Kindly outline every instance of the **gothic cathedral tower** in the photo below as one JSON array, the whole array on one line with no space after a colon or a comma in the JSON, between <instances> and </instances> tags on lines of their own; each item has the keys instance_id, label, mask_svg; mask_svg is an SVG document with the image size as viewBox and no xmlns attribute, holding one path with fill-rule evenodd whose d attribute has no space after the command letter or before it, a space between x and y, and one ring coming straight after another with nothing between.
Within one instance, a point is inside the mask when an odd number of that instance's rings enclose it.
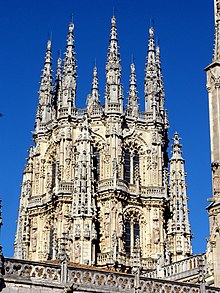
<instances>
[{"instance_id":1,"label":"gothic cathedral tower","mask_svg":"<svg viewBox=\"0 0 220 293\"><path fill-rule=\"evenodd\" d=\"M211 153L212 182L212 198L210 199L211 203L207 209L208 210L210 225L210 238L208 239L207 252L208 261L210 265L210 269L212 274L214 274L214 280L215 286L220 286L220 0L214 0L215 28L215 42L213 59L211 64L206 68L207 76L207 86L209 101L209 109L210 131Z\"/></svg>"},{"instance_id":2,"label":"gothic cathedral tower","mask_svg":"<svg viewBox=\"0 0 220 293\"><path fill-rule=\"evenodd\" d=\"M76 63L74 47L74 25L70 22L64 59L58 58L55 82L52 75L51 41L48 41L45 60L39 93L39 100L33 137L35 145L30 148L26 166L24 170L15 246L15 258L42 261L62 259L76 263L108 267L129 271L133 264L138 262L145 270L154 269L159 258L167 264L186 258L192 254L190 225L188 214L184 164L179 135L175 133L172 148L172 157L168 160L168 121L167 112L164 106L164 87L162 77L159 46L155 46L153 27L149 31L148 50L145 69L144 92L144 112L140 111L134 62L130 67L130 83L126 106L124 105L121 78L122 73L115 16L111 20L110 36L106 66L105 105L101 106L99 98L98 75L97 68L94 67L91 92L87 98L87 108L77 110L75 101L77 97L76 86ZM216 64L214 73L219 72Z\"/></svg>"}]
</instances>

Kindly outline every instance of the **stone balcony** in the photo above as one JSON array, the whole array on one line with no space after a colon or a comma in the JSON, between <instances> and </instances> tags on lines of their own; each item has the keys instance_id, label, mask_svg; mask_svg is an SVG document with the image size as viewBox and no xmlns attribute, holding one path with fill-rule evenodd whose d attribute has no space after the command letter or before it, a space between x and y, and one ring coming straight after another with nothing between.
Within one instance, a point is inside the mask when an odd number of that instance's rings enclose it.
<instances>
[{"instance_id":1,"label":"stone balcony","mask_svg":"<svg viewBox=\"0 0 220 293\"><path fill-rule=\"evenodd\" d=\"M95 267L76 264L57 263L46 263L6 258L4 266L3 274L0 279L1 281L1 289L3 293L17 292L39 292L43 293L54 292L106 292L124 292L129 293L140 292L154 292L163 293L167 292L190 293L195 293L204 292L211 293L220 292L220 288L206 287L197 284L183 283L146 277L140 275L138 269L134 275L132 274L121 273L105 269L99 269Z\"/></svg>"}]
</instances>

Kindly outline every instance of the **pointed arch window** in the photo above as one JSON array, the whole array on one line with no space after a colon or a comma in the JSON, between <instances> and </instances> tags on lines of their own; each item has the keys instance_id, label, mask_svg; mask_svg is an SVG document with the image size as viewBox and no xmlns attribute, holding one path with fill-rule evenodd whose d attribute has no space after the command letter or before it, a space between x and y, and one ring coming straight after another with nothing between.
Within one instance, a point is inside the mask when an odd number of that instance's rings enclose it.
<instances>
[{"instance_id":1,"label":"pointed arch window","mask_svg":"<svg viewBox=\"0 0 220 293\"><path fill-rule=\"evenodd\" d=\"M140 237L140 225L138 220L133 220L127 219L125 223L125 248L127 255L131 256L130 255L134 250L137 239L138 238Z\"/></svg>"},{"instance_id":2,"label":"pointed arch window","mask_svg":"<svg viewBox=\"0 0 220 293\"><path fill-rule=\"evenodd\" d=\"M130 154L129 150L125 150L124 159L124 180L128 182L129 184L130 182Z\"/></svg>"},{"instance_id":3,"label":"pointed arch window","mask_svg":"<svg viewBox=\"0 0 220 293\"><path fill-rule=\"evenodd\" d=\"M124 180L128 182L129 183L134 184L135 179L135 175L139 172L139 155L137 151L132 152L127 149L126 149L124 153Z\"/></svg>"},{"instance_id":4,"label":"pointed arch window","mask_svg":"<svg viewBox=\"0 0 220 293\"><path fill-rule=\"evenodd\" d=\"M97 181L101 180L100 179L100 153L97 147L94 147L93 150L93 159L94 175L94 179Z\"/></svg>"}]
</instances>

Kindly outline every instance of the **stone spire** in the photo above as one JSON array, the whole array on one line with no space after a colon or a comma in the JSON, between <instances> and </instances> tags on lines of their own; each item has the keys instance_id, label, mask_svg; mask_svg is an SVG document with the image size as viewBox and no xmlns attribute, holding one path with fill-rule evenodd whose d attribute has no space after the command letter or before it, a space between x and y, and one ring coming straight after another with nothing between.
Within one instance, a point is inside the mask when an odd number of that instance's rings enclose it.
<instances>
[{"instance_id":1,"label":"stone spire","mask_svg":"<svg viewBox=\"0 0 220 293\"><path fill-rule=\"evenodd\" d=\"M92 85L91 94L88 95L87 100L87 112L90 116L95 110L99 111L100 107L99 94L98 84L98 80L97 67L95 66L93 70L93 78Z\"/></svg>"},{"instance_id":2,"label":"stone spire","mask_svg":"<svg viewBox=\"0 0 220 293\"><path fill-rule=\"evenodd\" d=\"M154 30L152 26L149 30L148 51L146 64L145 71L144 92L145 96L145 111L148 112L153 112L153 118L155 121L156 115L156 114L160 113L161 110L163 110L164 98L164 91L161 71L160 56L160 50L158 46L155 50Z\"/></svg>"},{"instance_id":3,"label":"stone spire","mask_svg":"<svg viewBox=\"0 0 220 293\"><path fill-rule=\"evenodd\" d=\"M214 0L214 7L215 25L215 40L214 51L213 62L218 61L219 63L220 59L220 1L218 0Z\"/></svg>"},{"instance_id":4,"label":"stone spire","mask_svg":"<svg viewBox=\"0 0 220 293\"><path fill-rule=\"evenodd\" d=\"M173 140L172 151L172 156L170 160L170 203L171 217L168 223L168 239L169 251L172 261L178 261L184 259L192 254L191 239L192 237L188 215L187 199L186 190L187 186L185 180L186 174L184 168L184 160L182 157L182 153L181 149L180 138L177 132L175 132Z\"/></svg>"},{"instance_id":5,"label":"stone spire","mask_svg":"<svg viewBox=\"0 0 220 293\"><path fill-rule=\"evenodd\" d=\"M51 50L51 42L52 41L48 40L45 58L44 67L42 71L40 86L39 93L39 102L37 110L36 118L35 123L35 129L36 133L40 132L44 132L45 128L43 125L44 125L51 121L52 117L52 95L53 81L52 70L51 65L52 67L51 59L52 61Z\"/></svg>"},{"instance_id":6,"label":"stone spire","mask_svg":"<svg viewBox=\"0 0 220 293\"><path fill-rule=\"evenodd\" d=\"M76 67L77 69L76 63L74 47L74 39L73 32L74 26L72 22L69 24L69 28L68 32L66 49L64 61L63 71L62 78L62 94L60 104L58 108L59 110L59 118L65 118L74 115L75 109L76 86L76 77L77 79L76 71Z\"/></svg>"},{"instance_id":7,"label":"stone spire","mask_svg":"<svg viewBox=\"0 0 220 293\"><path fill-rule=\"evenodd\" d=\"M121 83L121 73L120 56L117 36L116 19L114 15L111 20L111 25L110 38L107 57L106 70L106 82L105 105L105 110L108 112L122 112L123 108L122 86Z\"/></svg>"},{"instance_id":8,"label":"stone spire","mask_svg":"<svg viewBox=\"0 0 220 293\"><path fill-rule=\"evenodd\" d=\"M139 105L138 104L137 87L136 80L135 65L133 62L130 67L131 69L130 78L130 82L128 96L127 114L130 116L137 118L138 116L138 109Z\"/></svg>"}]
</instances>

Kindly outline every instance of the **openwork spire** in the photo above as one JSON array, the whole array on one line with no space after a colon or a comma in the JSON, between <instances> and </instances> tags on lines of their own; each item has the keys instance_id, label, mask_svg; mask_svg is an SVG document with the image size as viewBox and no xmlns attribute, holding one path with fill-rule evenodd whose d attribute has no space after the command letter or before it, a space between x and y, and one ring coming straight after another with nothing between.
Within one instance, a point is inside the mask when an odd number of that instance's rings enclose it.
<instances>
[{"instance_id":1,"label":"openwork spire","mask_svg":"<svg viewBox=\"0 0 220 293\"><path fill-rule=\"evenodd\" d=\"M111 25L110 38L108 51L107 60L107 65L108 67L108 63L114 63L112 64L119 63L120 63L120 55L119 51L117 35L116 18L114 15L111 20Z\"/></svg>"},{"instance_id":2,"label":"openwork spire","mask_svg":"<svg viewBox=\"0 0 220 293\"><path fill-rule=\"evenodd\" d=\"M127 114L130 116L134 117L138 117L138 104L137 87L136 80L135 65L133 62L130 67L131 69L130 78L129 93L128 91L129 96L128 97Z\"/></svg>"},{"instance_id":3,"label":"openwork spire","mask_svg":"<svg viewBox=\"0 0 220 293\"><path fill-rule=\"evenodd\" d=\"M170 197L170 207L172 216L169 221L168 224L168 242L170 246L169 251L172 261L178 261L184 259L192 254L191 239L192 237L189 220L188 216L187 197L186 191L187 187L185 180L186 174L184 168L184 159L182 158L182 154L180 141L181 139L176 131L173 138L172 151L172 156L170 160L170 191L169 189Z\"/></svg>"},{"instance_id":4,"label":"openwork spire","mask_svg":"<svg viewBox=\"0 0 220 293\"><path fill-rule=\"evenodd\" d=\"M98 80L97 67L95 66L93 70L93 78L92 85L91 94L88 95L87 100L87 111L90 116L95 110L99 111L100 107L99 94L98 84Z\"/></svg>"},{"instance_id":5,"label":"openwork spire","mask_svg":"<svg viewBox=\"0 0 220 293\"><path fill-rule=\"evenodd\" d=\"M40 86L40 91L50 93L52 85L52 81L53 77L52 74L52 70L51 65L52 67L51 45L51 40L48 40L47 43L47 47L46 51L44 67L42 71L41 81Z\"/></svg>"},{"instance_id":6,"label":"openwork spire","mask_svg":"<svg viewBox=\"0 0 220 293\"><path fill-rule=\"evenodd\" d=\"M153 112L153 120L155 121L157 117L161 117L165 122L164 101L164 87L163 83L161 66L160 57L160 49L158 45L155 49L154 29L151 27L149 31L148 49L147 60L145 70L145 81L144 85L145 103L145 112Z\"/></svg>"},{"instance_id":7,"label":"openwork spire","mask_svg":"<svg viewBox=\"0 0 220 293\"><path fill-rule=\"evenodd\" d=\"M74 47L74 38L73 34L74 26L72 22L69 25L67 40L66 50L65 54L63 70L62 79L62 93L60 103L58 107L59 113L59 118L68 118L72 117L75 113L75 108L76 86L76 77L77 79L76 71L76 67L77 69L76 63Z\"/></svg>"},{"instance_id":8,"label":"openwork spire","mask_svg":"<svg viewBox=\"0 0 220 293\"><path fill-rule=\"evenodd\" d=\"M214 0L214 4L215 20L215 40L214 51L213 62L218 61L220 61L220 0Z\"/></svg>"},{"instance_id":9,"label":"openwork spire","mask_svg":"<svg viewBox=\"0 0 220 293\"><path fill-rule=\"evenodd\" d=\"M145 71L144 93L145 95L145 111L148 112L153 110L153 106L155 103L155 99L157 84L157 69L155 57L155 47L154 34L154 30L152 26L149 30L148 51L146 64Z\"/></svg>"},{"instance_id":10,"label":"openwork spire","mask_svg":"<svg viewBox=\"0 0 220 293\"><path fill-rule=\"evenodd\" d=\"M111 20L111 27L109 44L107 57L106 70L106 89L105 98L106 102L105 106L107 111L122 112L123 108L122 102L122 98L121 73L120 56L117 36L116 19L114 15Z\"/></svg>"},{"instance_id":11,"label":"openwork spire","mask_svg":"<svg viewBox=\"0 0 220 293\"><path fill-rule=\"evenodd\" d=\"M42 72L40 85L39 94L39 102L37 110L36 118L35 123L35 131L39 131L44 129L40 126L40 124L44 124L49 122L51 120L52 116L52 93L53 85L52 66L51 45L51 40L48 40L47 45L45 59L44 66Z\"/></svg>"}]
</instances>

